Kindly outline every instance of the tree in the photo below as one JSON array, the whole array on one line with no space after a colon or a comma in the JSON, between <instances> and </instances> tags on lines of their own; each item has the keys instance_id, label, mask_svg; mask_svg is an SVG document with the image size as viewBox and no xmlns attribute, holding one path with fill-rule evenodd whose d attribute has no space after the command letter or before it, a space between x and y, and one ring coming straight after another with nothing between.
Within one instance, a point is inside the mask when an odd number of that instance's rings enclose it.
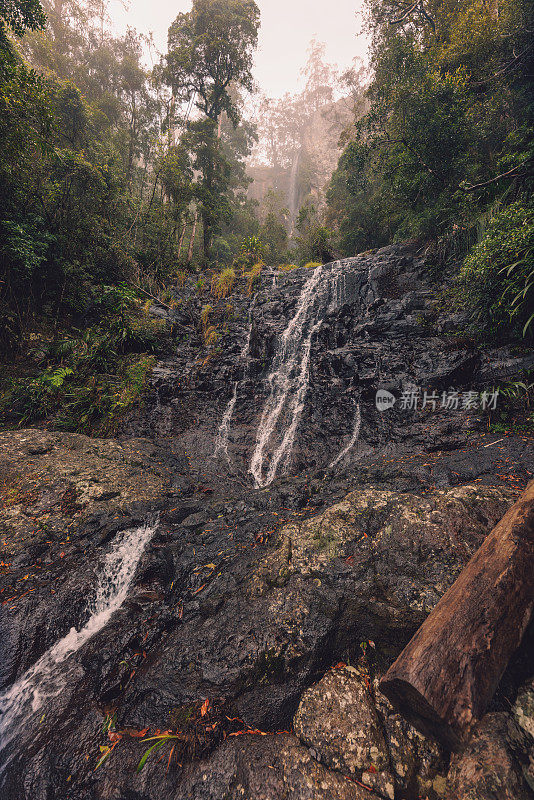
<instances>
[{"instance_id":1,"label":"tree","mask_svg":"<svg viewBox=\"0 0 534 800\"><path fill-rule=\"evenodd\" d=\"M25 31L43 29L46 23L46 17L39 0L0 0L0 68L3 68L3 62L8 62L12 60L13 56L9 38L9 30L17 37L22 37Z\"/></svg>"},{"instance_id":2,"label":"tree","mask_svg":"<svg viewBox=\"0 0 534 800\"><path fill-rule=\"evenodd\" d=\"M259 232L259 237L267 247L267 255L271 264L279 264L288 259L288 247L289 243L288 230L290 211L285 205L285 199L281 193L270 189L263 200L260 212L263 219Z\"/></svg>"},{"instance_id":3,"label":"tree","mask_svg":"<svg viewBox=\"0 0 534 800\"><path fill-rule=\"evenodd\" d=\"M251 91L253 87L252 71L253 53L257 43L259 20L259 10L254 0L194 0L192 10L179 15L169 29L169 51L167 57L166 78L178 102L193 105L200 111L205 119L190 123L189 145L193 148L195 167L201 174L198 194L203 225L204 259L209 259L211 244L219 222L227 213L228 203L225 195L230 179L227 161L219 141L221 116L224 112L236 127L239 120L239 110L231 88Z\"/></svg>"},{"instance_id":4,"label":"tree","mask_svg":"<svg viewBox=\"0 0 534 800\"><path fill-rule=\"evenodd\" d=\"M531 65L534 50L531 43L532 13L530 0L500 0L497 14L496 5L475 0L428 0L415 4L386 0L370 0L367 24L372 37L372 79L366 96L370 106L363 118L347 132L348 143L329 190L330 217L340 232L340 244L347 253L356 245L361 249L377 246L392 238L420 237L428 239L444 236L451 230L469 232L505 191L516 193L525 190L532 165L532 124Z\"/></svg>"}]
</instances>

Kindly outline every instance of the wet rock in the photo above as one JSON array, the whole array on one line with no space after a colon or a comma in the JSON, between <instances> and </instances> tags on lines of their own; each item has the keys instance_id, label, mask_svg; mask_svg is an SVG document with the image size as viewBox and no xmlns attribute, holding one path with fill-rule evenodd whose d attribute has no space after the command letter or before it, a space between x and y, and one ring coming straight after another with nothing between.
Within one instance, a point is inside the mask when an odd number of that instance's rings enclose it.
<instances>
[{"instance_id":1,"label":"wet rock","mask_svg":"<svg viewBox=\"0 0 534 800\"><path fill-rule=\"evenodd\" d=\"M3 644L3 657L0 663L0 687L12 680L32 663L51 645L79 623L94 585L102 548L118 531L141 524L156 506L162 504L163 490L169 479L159 450L152 442L137 439L121 443L114 440L98 440L79 435L36 430L0 432L0 473L3 483L0 499L0 529L3 547L2 560L6 566L0 569L1 596L10 601L0 606L0 634Z\"/></svg>"},{"instance_id":2,"label":"wet rock","mask_svg":"<svg viewBox=\"0 0 534 800\"><path fill-rule=\"evenodd\" d=\"M370 690L363 678L355 668L345 666L331 671L316 685L304 693L294 720L294 730L301 741L308 747L315 758L330 768L349 775L356 775L367 784L379 790L390 798L394 798L394 779L390 770L390 761L382 728Z\"/></svg>"},{"instance_id":3,"label":"wet rock","mask_svg":"<svg viewBox=\"0 0 534 800\"><path fill-rule=\"evenodd\" d=\"M107 625L70 660L64 690L22 748L11 773L10 800L198 800L247 797L274 800L357 800L391 796L391 783L398 799L453 800L445 785L444 755L403 721L377 692L375 683L515 498L533 467L529 437L486 434L479 412L460 407L439 411L395 407L381 414L374 405L377 388L386 387L398 397L409 388L480 390L498 374L521 366L512 352L485 353L459 329L466 321L438 308L420 256L412 249L396 245L343 261L329 298L320 297L324 314L310 341L310 379L292 453L269 488L254 490L249 470L278 341L293 316L310 272L300 269L284 276L266 272L251 299L242 280L229 318L222 306L213 310L222 346L208 355L197 324L205 299L197 296L194 276L175 316L184 336L176 352L154 370L148 401L125 421L119 442L44 431L0 433L2 492L0 515L5 552L0 578L1 679L8 683L73 626L81 625L102 559L119 531L141 523L151 511L161 510L160 528L139 564L129 597ZM110 740L102 728L112 714L120 730L167 730L177 709L201 707L207 697L224 709L219 720L270 734L216 739L166 771L170 747L150 759L140 776L135 771L147 743L123 739L100 770L93 769ZM486 731L486 745L504 765L502 780L521 791L529 776L527 731L531 728L529 687L518 695L514 714L525 731L509 740ZM236 381L238 386L226 451L214 457L215 440ZM337 662L360 664L361 644L376 643L369 658L369 686L349 670L330 671ZM450 784L477 795L477 772L457 760ZM515 701L518 681L509 680L495 708L501 713ZM327 469L352 440L358 403L361 416L360 438L333 470ZM299 740L286 733L297 710ZM355 720L349 731L345 714ZM329 697L316 688L327 685Z\"/></svg>"},{"instance_id":4,"label":"wet rock","mask_svg":"<svg viewBox=\"0 0 534 800\"><path fill-rule=\"evenodd\" d=\"M108 768L108 776L100 778L96 792L90 795L95 800L108 800L125 797L146 800L158 800L162 797L171 797L175 800L284 800L379 800L377 795L338 773L327 769L316 761L295 737L287 733L268 737L245 735L229 739L209 757L182 770L171 769L166 775L164 764L149 763L139 778L132 778L133 768L141 756L139 747L128 752L123 751L118 773Z\"/></svg>"},{"instance_id":5,"label":"wet rock","mask_svg":"<svg viewBox=\"0 0 534 800\"><path fill-rule=\"evenodd\" d=\"M380 718L389 755L391 769L394 776L397 790L403 796L425 797L429 800L446 800L446 755L438 744L423 736L400 715L393 708L389 702L378 690L379 680L377 676L373 682L374 695L377 712Z\"/></svg>"},{"instance_id":6,"label":"wet rock","mask_svg":"<svg viewBox=\"0 0 534 800\"><path fill-rule=\"evenodd\" d=\"M525 684L520 688L512 710L513 715L516 721L521 728L534 739L534 678Z\"/></svg>"},{"instance_id":7,"label":"wet rock","mask_svg":"<svg viewBox=\"0 0 534 800\"><path fill-rule=\"evenodd\" d=\"M464 750L452 757L450 770L448 775L447 796L451 800L464 800L471 797L477 800L532 800L534 788L533 773L534 754L533 743L507 713L492 713L485 716L477 726Z\"/></svg>"}]
</instances>

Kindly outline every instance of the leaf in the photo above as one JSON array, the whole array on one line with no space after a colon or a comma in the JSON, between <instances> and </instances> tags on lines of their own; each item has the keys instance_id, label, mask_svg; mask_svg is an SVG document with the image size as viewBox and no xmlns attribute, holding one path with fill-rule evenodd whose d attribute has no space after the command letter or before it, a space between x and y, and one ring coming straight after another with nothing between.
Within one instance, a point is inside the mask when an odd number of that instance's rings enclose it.
<instances>
[{"instance_id":1,"label":"leaf","mask_svg":"<svg viewBox=\"0 0 534 800\"><path fill-rule=\"evenodd\" d=\"M530 318L527 321L523 329L523 337L525 337L527 332L527 331L534 320L534 314L532 314Z\"/></svg>"},{"instance_id":2,"label":"leaf","mask_svg":"<svg viewBox=\"0 0 534 800\"><path fill-rule=\"evenodd\" d=\"M138 775L141 772L145 765L152 752L156 752L160 748L169 740L166 738L157 742L153 745L145 752L140 761L138 765L136 771Z\"/></svg>"},{"instance_id":3,"label":"leaf","mask_svg":"<svg viewBox=\"0 0 534 800\"><path fill-rule=\"evenodd\" d=\"M143 738L146 734L148 732L149 728L148 727L140 731L130 731L129 733L130 737L137 738Z\"/></svg>"},{"instance_id":4,"label":"leaf","mask_svg":"<svg viewBox=\"0 0 534 800\"><path fill-rule=\"evenodd\" d=\"M95 767L95 771L101 767L109 757L111 753L113 748L106 746L100 746L100 750L103 754L98 761Z\"/></svg>"},{"instance_id":5,"label":"leaf","mask_svg":"<svg viewBox=\"0 0 534 800\"><path fill-rule=\"evenodd\" d=\"M204 717L207 713L209 709L210 705L209 699L206 699L203 704L200 711L201 715L201 717Z\"/></svg>"}]
</instances>

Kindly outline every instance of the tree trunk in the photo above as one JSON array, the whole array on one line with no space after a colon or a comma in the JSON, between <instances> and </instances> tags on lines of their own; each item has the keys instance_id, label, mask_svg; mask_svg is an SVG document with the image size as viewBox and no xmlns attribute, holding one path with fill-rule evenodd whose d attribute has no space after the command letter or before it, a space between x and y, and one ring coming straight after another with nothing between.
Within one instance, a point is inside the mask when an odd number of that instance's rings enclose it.
<instances>
[{"instance_id":1,"label":"tree trunk","mask_svg":"<svg viewBox=\"0 0 534 800\"><path fill-rule=\"evenodd\" d=\"M180 238L178 250L178 261L181 257L181 254L186 232L188 221L187 216L186 215L183 226Z\"/></svg>"},{"instance_id":2,"label":"tree trunk","mask_svg":"<svg viewBox=\"0 0 534 800\"><path fill-rule=\"evenodd\" d=\"M190 264L192 260L193 254L193 248L195 239L198 220L198 211L195 211L195 214L193 224L192 232L190 240L188 254L187 263Z\"/></svg>"},{"instance_id":3,"label":"tree trunk","mask_svg":"<svg viewBox=\"0 0 534 800\"><path fill-rule=\"evenodd\" d=\"M209 263L211 250L212 234L212 226L209 212L203 208L202 218L203 228L203 245L204 261L206 265Z\"/></svg>"},{"instance_id":4,"label":"tree trunk","mask_svg":"<svg viewBox=\"0 0 534 800\"><path fill-rule=\"evenodd\" d=\"M531 619L534 602L534 481L495 528L383 678L380 689L407 719L424 733L433 736L450 749L455 749L465 741L473 725L485 713L511 657L516 650Z\"/></svg>"}]
</instances>

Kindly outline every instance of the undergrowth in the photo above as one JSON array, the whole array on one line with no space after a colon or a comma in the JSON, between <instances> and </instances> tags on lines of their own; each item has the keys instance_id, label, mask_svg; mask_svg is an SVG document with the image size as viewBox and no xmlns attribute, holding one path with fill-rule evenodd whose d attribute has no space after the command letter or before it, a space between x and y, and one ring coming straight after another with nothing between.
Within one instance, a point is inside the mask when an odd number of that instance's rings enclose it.
<instances>
[{"instance_id":1,"label":"undergrowth","mask_svg":"<svg viewBox=\"0 0 534 800\"><path fill-rule=\"evenodd\" d=\"M122 417L141 400L157 356L168 346L169 336L165 322L149 316L129 289L104 289L91 324L83 328L59 331L39 330L30 337L21 369L6 368L1 375L0 424L6 427L20 427L38 423L61 430L111 436L115 432Z\"/></svg>"}]
</instances>

